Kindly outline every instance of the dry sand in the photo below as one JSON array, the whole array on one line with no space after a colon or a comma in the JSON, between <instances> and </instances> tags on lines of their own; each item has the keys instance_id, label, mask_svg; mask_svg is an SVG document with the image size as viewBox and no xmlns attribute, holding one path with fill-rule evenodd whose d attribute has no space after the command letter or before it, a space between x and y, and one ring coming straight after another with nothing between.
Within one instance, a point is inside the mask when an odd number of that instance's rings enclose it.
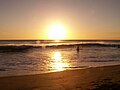
<instances>
[{"instance_id":1,"label":"dry sand","mask_svg":"<svg viewBox=\"0 0 120 90\"><path fill-rule=\"evenodd\" d=\"M18 76L4 77L0 77L0 90L120 90L120 66L118 65L114 66L112 66L100 67L94 68L71 70L64 71L51 73L36 75L32 75Z\"/></svg>"}]
</instances>

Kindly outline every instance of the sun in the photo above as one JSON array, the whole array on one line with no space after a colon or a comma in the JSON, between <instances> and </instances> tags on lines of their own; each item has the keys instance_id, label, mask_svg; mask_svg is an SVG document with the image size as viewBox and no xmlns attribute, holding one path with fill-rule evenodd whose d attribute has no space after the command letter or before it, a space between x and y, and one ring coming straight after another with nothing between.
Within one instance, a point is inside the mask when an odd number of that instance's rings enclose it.
<instances>
[{"instance_id":1,"label":"sun","mask_svg":"<svg viewBox=\"0 0 120 90\"><path fill-rule=\"evenodd\" d=\"M51 26L49 30L48 28L48 39L55 40L60 40L65 39L66 32L65 29L62 25L59 24L55 24Z\"/></svg>"}]
</instances>

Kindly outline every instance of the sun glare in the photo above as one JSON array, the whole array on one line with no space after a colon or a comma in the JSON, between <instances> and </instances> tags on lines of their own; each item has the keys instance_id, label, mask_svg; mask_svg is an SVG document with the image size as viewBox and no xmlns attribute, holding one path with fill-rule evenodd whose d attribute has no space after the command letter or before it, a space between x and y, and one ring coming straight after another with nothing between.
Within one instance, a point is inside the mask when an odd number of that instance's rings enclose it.
<instances>
[{"instance_id":1,"label":"sun glare","mask_svg":"<svg viewBox=\"0 0 120 90\"><path fill-rule=\"evenodd\" d=\"M48 31L48 39L55 40L60 40L65 39L65 35L66 33L64 27L58 24L55 24L52 26L51 27Z\"/></svg>"},{"instance_id":2,"label":"sun glare","mask_svg":"<svg viewBox=\"0 0 120 90\"><path fill-rule=\"evenodd\" d=\"M54 52L52 56L53 61L52 62L50 65L51 65L51 66L54 70L55 71L62 71L66 69L67 66L68 68L68 63L63 59L62 58L62 54L59 52Z\"/></svg>"},{"instance_id":3,"label":"sun glare","mask_svg":"<svg viewBox=\"0 0 120 90\"><path fill-rule=\"evenodd\" d=\"M62 71L66 69L66 67L69 67L69 65L66 60L63 59L61 52L53 52L52 56L51 54L52 60L50 64L50 66L53 70L54 71Z\"/></svg>"}]
</instances>

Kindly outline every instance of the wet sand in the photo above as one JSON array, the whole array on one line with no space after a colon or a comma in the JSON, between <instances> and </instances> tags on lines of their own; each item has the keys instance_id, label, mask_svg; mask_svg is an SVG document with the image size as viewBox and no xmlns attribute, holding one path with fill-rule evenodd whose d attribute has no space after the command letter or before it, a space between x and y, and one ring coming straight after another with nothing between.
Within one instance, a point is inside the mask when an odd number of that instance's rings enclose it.
<instances>
[{"instance_id":1,"label":"wet sand","mask_svg":"<svg viewBox=\"0 0 120 90\"><path fill-rule=\"evenodd\" d=\"M120 65L116 65L112 66L107 66L94 68L82 69L73 70L69 70L58 72L49 73L45 74L33 75L15 76L5 77L0 77L0 90L114 90L119 90L120 88Z\"/></svg>"}]
</instances>

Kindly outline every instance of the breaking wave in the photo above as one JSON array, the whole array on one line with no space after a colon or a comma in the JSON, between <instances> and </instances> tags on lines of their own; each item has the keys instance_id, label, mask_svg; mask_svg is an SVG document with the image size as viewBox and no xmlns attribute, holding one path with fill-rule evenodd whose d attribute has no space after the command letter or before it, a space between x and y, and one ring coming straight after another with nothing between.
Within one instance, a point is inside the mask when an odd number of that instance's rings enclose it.
<instances>
[{"instance_id":1,"label":"breaking wave","mask_svg":"<svg viewBox=\"0 0 120 90\"><path fill-rule=\"evenodd\" d=\"M55 44L9 44L5 45L7 44L0 45L0 51L4 52L5 51L15 52L13 51L18 52L19 52L31 49L36 48L65 48L79 46L82 48L87 47L113 47L120 48L120 44L109 44L95 43L78 43L72 44L74 43L68 44L69 43L60 44L62 43L59 43Z\"/></svg>"}]
</instances>

